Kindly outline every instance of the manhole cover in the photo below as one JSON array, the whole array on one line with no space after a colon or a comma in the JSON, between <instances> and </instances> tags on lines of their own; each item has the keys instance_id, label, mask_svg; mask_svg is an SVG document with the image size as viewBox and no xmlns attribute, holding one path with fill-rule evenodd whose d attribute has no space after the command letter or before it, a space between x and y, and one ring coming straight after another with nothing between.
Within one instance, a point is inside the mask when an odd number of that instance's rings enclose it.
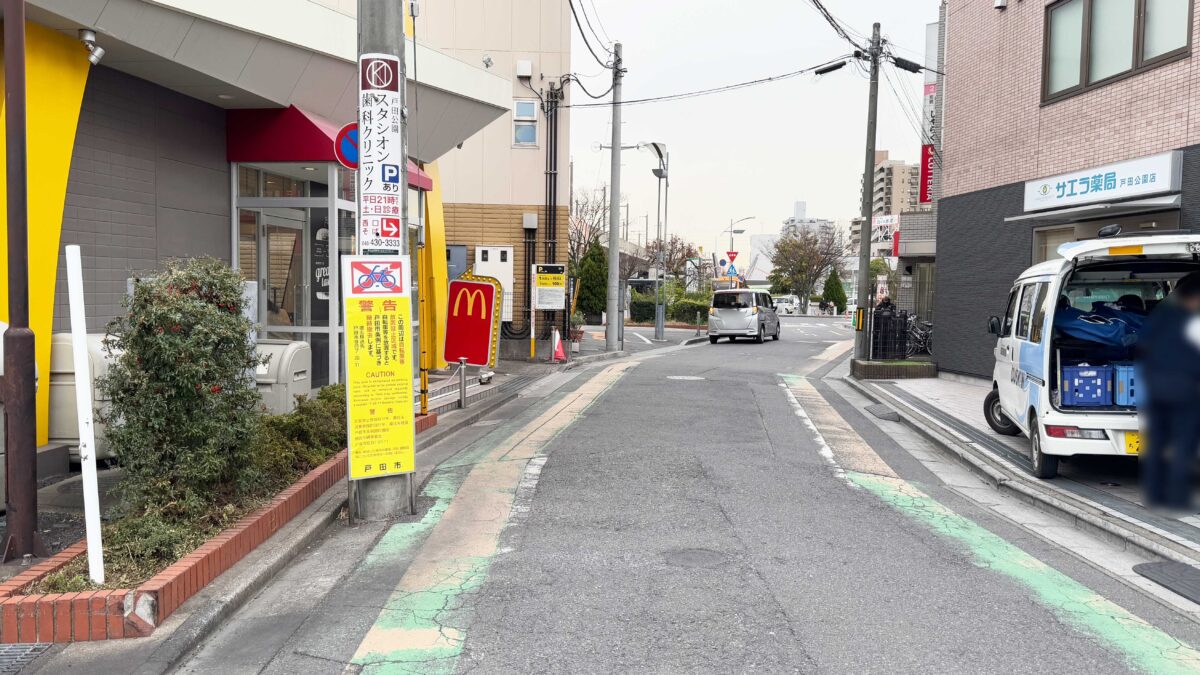
<instances>
[{"instance_id":1,"label":"manhole cover","mask_svg":"<svg viewBox=\"0 0 1200 675\"><path fill-rule=\"evenodd\" d=\"M40 654L51 646L47 643L33 643L29 644L10 644L0 645L0 674L14 674L18 673L32 662Z\"/></svg>"},{"instance_id":2,"label":"manhole cover","mask_svg":"<svg viewBox=\"0 0 1200 675\"><path fill-rule=\"evenodd\" d=\"M671 380L694 381L699 381L707 379L699 376L679 375L675 376L667 376L666 380L667 379Z\"/></svg>"},{"instance_id":3,"label":"manhole cover","mask_svg":"<svg viewBox=\"0 0 1200 675\"><path fill-rule=\"evenodd\" d=\"M662 554L668 564L682 567L701 568L714 568L724 565L727 561L727 556L720 552L708 549L694 548L671 550Z\"/></svg>"}]
</instances>

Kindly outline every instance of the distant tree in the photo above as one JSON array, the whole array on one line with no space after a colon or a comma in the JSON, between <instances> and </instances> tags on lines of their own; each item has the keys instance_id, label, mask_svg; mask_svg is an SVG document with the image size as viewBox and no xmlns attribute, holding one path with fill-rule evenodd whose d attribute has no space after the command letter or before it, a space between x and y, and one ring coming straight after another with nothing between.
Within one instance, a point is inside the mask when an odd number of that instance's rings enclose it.
<instances>
[{"instance_id":1,"label":"distant tree","mask_svg":"<svg viewBox=\"0 0 1200 675\"><path fill-rule=\"evenodd\" d=\"M586 314L598 314L606 310L607 302L607 256L604 248L600 245L598 240L593 240L580 260L578 266L579 273L578 278L578 309Z\"/></svg>"},{"instance_id":2,"label":"distant tree","mask_svg":"<svg viewBox=\"0 0 1200 675\"><path fill-rule=\"evenodd\" d=\"M878 296L886 289L886 295L894 295L897 288L897 276L895 270L894 271L885 259L881 258L876 258L870 261L870 284L873 296ZM860 306L864 306L860 300Z\"/></svg>"},{"instance_id":3,"label":"distant tree","mask_svg":"<svg viewBox=\"0 0 1200 675\"><path fill-rule=\"evenodd\" d=\"M686 273L687 260L699 257L699 251L694 244L687 242L677 235L672 235L662 247L663 251L665 274L682 277ZM659 242L656 240L649 243L645 250L649 266L654 267L657 263Z\"/></svg>"},{"instance_id":4,"label":"distant tree","mask_svg":"<svg viewBox=\"0 0 1200 675\"><path fill-rule=\"evenodd\" d=\"M786 231L776 242L770 256L774 268L768 278L774 291L798 295L802 298L809 298L813 293L817 281L823 274L835 270L843 255L844 246L840 234L819 235L808 230Z\"/></svg>"},{"instance_id":5,"label":"distant tree","mask_svg":"<svg viewBox=\"0 0 1200 675\"><path fill-rule=\"evenodd\" d=\"M847 297L841 281L838 269L836 267L831 269L826 279L823 290L822 295L823 300L835 305L838 314L845 313L847 305Z\"/></svg>"},{"instance_id":6,"label":"distant tree","mask_svg":"<svg viewBox=\"0 0 1200 675\"><path fill-rule=\"evenodd\" d=\"M609 202L594 191L580 190L575 194L569 219L568 230L569 245L568 250L568 259L572 275L577 276L580 262L587 253L592 243L601 241L607 234L609 221Z\"/></svg>"}]
</instances>

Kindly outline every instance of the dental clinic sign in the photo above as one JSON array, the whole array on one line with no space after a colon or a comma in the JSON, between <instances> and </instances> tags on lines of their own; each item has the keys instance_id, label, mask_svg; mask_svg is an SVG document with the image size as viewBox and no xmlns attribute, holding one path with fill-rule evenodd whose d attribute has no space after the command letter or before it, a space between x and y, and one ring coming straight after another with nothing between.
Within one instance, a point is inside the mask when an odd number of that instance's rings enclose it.
<instances>
[{"instance_id":1,"label":"dental clinic sign","mask_svg":"<svg viewBox=\"0 0 1200 675\"><path fill-rule=\"evenodd\" d=\"M1178 150L1026 182L1024 192L1024 210L1028 212L1113 201L1179 191L1181 187L1181 154Z\"/></svg>"}]
</instances>

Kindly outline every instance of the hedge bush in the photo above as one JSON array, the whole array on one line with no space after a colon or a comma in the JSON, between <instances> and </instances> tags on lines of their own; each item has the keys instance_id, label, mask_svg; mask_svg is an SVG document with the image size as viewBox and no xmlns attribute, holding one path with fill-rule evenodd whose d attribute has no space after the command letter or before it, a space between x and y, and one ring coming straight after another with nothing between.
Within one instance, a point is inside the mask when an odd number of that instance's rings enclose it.
<instances>
[{"instance_id":1,"label":"hedge bush","mask_svg":"<svg viewBox=\"0 0 1200 675\"><path fill-rule=\"evenodd\" d=\"M711 302L703 302L686 299L675 302L670 308L670 318L674 321L686 323L690 325L695 325L697 313L701 318L701 322L705 322Z\"/></svg>"},{"instance_id":2,"label":"hedge bush","mask_svg":"<svg viewBox=\"0 0 1200 675\"><path fill-rule=\"evenodd\" d=\"M125 469L120 488L123 506L132 513L154 508L169 511L171 516L188 517L204 513L210 505L236 490L241 469L251 464L251 443L258 429L261 405L252 374L261 361L248 337L253 325L243 314L242 274L214 258L171 262L153 278L136 280L126 313L110 322L104 346L113 359L107 375L98 379L98 388L112 402L104 417L107 441Z\"/></svg>"},{"instance_id":3,"label":"hedge bush","mask_svg":"<svg viewBox=\"0 0 1200 675\"><path fill-rule=\"evenodd\" d=\"M646 322L653 322L655 319L655 303L652 295L646 295L638 293L632 293L630 303L630 316L632 321L641 323Z\"/></svg>"}]
</instances>

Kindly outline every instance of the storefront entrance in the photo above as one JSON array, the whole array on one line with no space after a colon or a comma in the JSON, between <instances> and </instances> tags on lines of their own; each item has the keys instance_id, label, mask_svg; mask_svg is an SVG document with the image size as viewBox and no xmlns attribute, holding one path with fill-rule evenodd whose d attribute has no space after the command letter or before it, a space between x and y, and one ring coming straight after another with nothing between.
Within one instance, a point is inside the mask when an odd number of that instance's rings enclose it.
<instances>
[{"instance_id":1,"label":"storefront entrance","mask_svg":"<svg viewBox=\"0 0 1200 675\"><path fill-rule=\"evenodd\" d=\"M337 255L354 253L355 213L352 173L334 164L322 163L310 165L294 164L236 165L237 242L235 263L246 279L257 282L257 315L261 338L306 341L312 348L314 387L340 381L340 315L337 287Z\"/></svg>"}]
</instances>

